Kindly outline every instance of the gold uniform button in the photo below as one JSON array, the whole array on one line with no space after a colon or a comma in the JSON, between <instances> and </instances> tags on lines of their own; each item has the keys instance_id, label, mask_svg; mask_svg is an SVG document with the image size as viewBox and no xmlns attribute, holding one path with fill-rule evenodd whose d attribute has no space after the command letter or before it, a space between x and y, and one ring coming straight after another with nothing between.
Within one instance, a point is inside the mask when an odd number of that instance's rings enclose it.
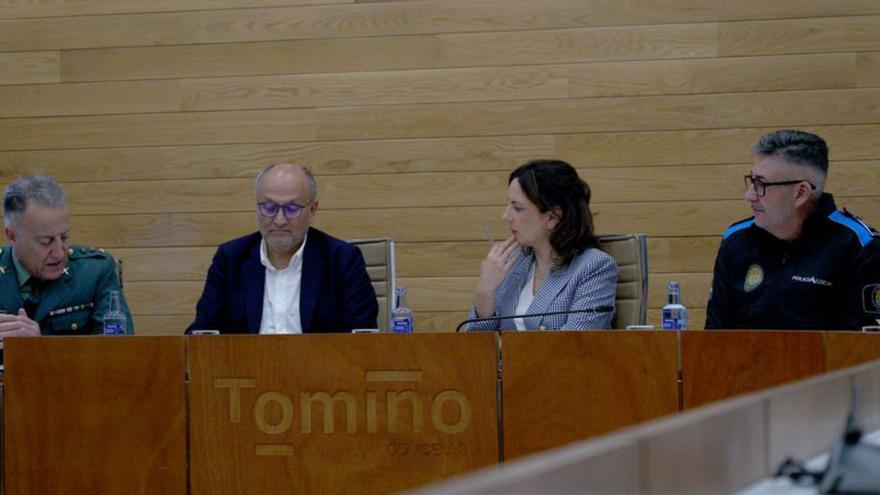
<instances>
[{"instance_id":1,"label":"gold uniform button","mask_svg":"<svg viewBox=\"0 0 880 495\"><path fill-rule=\"evenodd\" d=\"M68 255L72 255L74 254L74 250L73 248L69 248L68 251Z\"/></svg>"},{"instance_id":2,"label":"gold uniform button","mask_svg":"<svg viewBox=\"0 0 880 495\"><path fill-rule=\"evenodd\" d=\"M77 323L73 322L75 323L72 323L70 328L75 331L76 329L77 331L78 327Z\"/></svg>"}]
</instances>

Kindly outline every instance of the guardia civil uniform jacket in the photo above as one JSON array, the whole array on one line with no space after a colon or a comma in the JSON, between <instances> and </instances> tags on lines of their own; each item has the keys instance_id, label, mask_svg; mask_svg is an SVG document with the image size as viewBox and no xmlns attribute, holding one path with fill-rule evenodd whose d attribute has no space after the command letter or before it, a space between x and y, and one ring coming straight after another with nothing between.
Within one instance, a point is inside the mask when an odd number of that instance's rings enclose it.
<instances>
[{"instance_id":1,"label":"guardia civil uniform jacket","mask_svg":"<svg viewBox=\"0 0 880 495\"><path fill-rule=\"evenodd\" d=\"M724 234L716 260L707 312L706 328L735 329L858 329L865 325L877 325L876 319L880 317L880 240L873 229L846 211L838 211L831 194L822 194L817 208L805 221L801 235L792 242L779 239L757 226L751 218L733 224Z\"/></svg>"},{"instance_id":2,"label":"guardia civil uniform jacket","mask_svg":"<svg viewBox=\"0 0 880 495\"><path fill-rule=\"evenodd\" d=\"M110 291L119 290L123 313L128 317L126 333L133 333L133 324L129 309L121 290L116 261L112 256L102 250L72 244L68 251L68 262L62 274L57 280L38 281L31 304L26 305L22 297L11 247L7 246L0 248L0 309L10 314L15 314L22 308L30 309L28 316L39 324L43 335L73 335L100 334L103 330L103 316L109 309Z\"/></svg>"}]
</instances>

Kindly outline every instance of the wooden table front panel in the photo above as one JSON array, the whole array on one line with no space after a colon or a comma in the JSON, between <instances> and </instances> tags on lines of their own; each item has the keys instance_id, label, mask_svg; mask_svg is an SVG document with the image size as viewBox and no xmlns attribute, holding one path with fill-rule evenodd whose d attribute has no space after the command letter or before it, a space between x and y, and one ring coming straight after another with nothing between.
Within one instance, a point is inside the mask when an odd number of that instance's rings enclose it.
<instances>
[{"instance_id":1,"label":"wooden table front panel","mask_svg":"<svg viewBox=\"0 0 880 495\"><path fill-rule=\"evenodd\" d=\"M683 396L683 407L687 409L740 394L750 392L819 374L824 371L823 341L822 332L806 331L713 331L698 332L689 331L681 332L681 365Z\"/></svg>"},{"instance_id":2,"label":"wooden table front panel","mask_svg":"<svg viewBox=\"0 0 880 495\"><path fill-rule=\"evenodd\" d=\"M504 439L505 460L536 452L676 412L678 408L676 341L674 332L540 332L506 333L502 336Z\"/></svg>"},{"instance_id":3,"label":"wooden table front panel","mask_svg":"<svg viewBox=\"0 0 880 495\"><path fill-rule=\"evenodd\" d=\"M5 477L7 494L124 494L186 494L186 455L184 338L180 336L156 337L96 337L59 337L13 338L5 340Z\"/></svg>"},{"instance_id":4,"label":"wooden table front panel","mask_svg":"<svg viewBox=\"0 0 880 495\"><path fill-rule=\"evenodd\" d=\"M824 332L825 348L825 371L837 370L880 359L880 332L844 332Z\"/></svg>"},{"instance_id":5,"label":"wooden table front panel","mask_svg":"<svg viewBox=\"0 0 880 495\"><path fill-rule=\"evenodd\" d=\"M193 494L388 493L498 462L496 389L497 343L495 334L355 335L247 336L198 336L189 338L190 380L191 487Z\"/></svg>"}]
</instances>

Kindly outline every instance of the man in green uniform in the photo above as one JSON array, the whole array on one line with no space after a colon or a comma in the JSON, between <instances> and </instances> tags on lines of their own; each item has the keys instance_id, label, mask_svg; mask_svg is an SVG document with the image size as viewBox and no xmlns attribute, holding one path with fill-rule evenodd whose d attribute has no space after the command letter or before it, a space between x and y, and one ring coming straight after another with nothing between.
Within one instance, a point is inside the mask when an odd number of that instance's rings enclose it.
<instances>
[{"instance_id":1,"label":"man in green uniform","mask_svg":"<svg viewBox=\"0 0 880 495\"><path fill-rule=\"evenodd\" d=\"M103 333L103 316L110 308L111 291L119 291L120 306L127 318L126 333L133 333L133 325L128 307L122 292L114 258L101 250L68 244L69 230L69 216L64 193L58 184L49 177L31 176L21 178L11 183L5 191L3 200L6 246L0 248L0 347L3 338L12 336L75 335Z\"/></svg>"}]
</instances>

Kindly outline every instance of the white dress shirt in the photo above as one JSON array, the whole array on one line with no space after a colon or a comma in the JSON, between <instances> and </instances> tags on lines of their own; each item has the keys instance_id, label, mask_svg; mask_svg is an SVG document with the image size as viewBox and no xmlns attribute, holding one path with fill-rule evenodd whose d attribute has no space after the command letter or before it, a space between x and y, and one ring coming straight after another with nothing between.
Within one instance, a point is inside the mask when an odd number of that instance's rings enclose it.
<instances>
[{"instance_id":1,"label":"white dress shirt","mask_svg":"<svg viewBox=\"0 0 880 495\"><path fill-rule=\"evenodd\" d=\"M280 270L273 266L268 256L265 238L261 241L260 254L262 263L266 269L265 276L263 306L260 330L260 334L302 334L302 327L300 313L300 303L302 268L302 258L307 239L307 234L301 246L292 257L287 267Z\"/></svg>"},{"instance_id":2,"label":"white dress shirt","mask_svg":"<svg viewBox=\"0 0 880 495\"><path fill-rule=\"evenodd\" d=\"M519 294L515 311L515 314L528 314L529 308L534 300L534 285L535 267L536 263L533 263L530 268L526 278L526 282ZM525 325L524 318L515 318L514 321L517 331L523 331L527 330Z\"/></svg>"}]
</instances>

